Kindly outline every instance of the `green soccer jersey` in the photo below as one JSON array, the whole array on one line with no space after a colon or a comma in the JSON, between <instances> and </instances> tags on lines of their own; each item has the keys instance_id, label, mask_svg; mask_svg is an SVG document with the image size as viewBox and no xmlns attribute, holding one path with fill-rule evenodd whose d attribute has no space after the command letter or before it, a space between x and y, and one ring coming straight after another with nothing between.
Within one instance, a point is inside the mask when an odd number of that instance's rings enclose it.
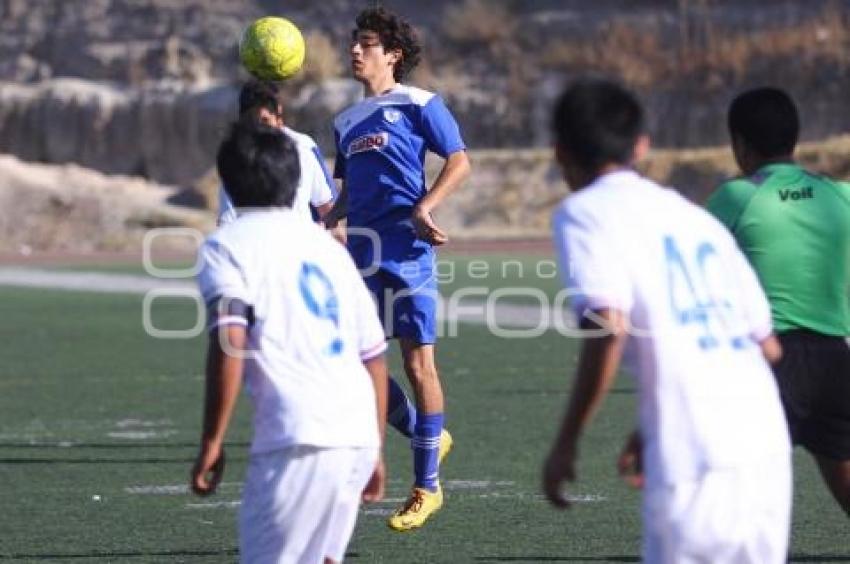
<instances>
[{"instance_id":1,"label":"green soccer jersey","mask_svg":"<svg viewBox=\"0 0 850 564\"><path fill-rule=\"evenodd\" d=\"M732 180L721 185L708 201L707 208L730 230L757 273L771 305L774 329L779 332L803 328L827 335L850 336L850 305L848 298L850 287L850 186L806 171L795 164L782 163L764 166L750 177Z\"/></svg>"}]
</instances>

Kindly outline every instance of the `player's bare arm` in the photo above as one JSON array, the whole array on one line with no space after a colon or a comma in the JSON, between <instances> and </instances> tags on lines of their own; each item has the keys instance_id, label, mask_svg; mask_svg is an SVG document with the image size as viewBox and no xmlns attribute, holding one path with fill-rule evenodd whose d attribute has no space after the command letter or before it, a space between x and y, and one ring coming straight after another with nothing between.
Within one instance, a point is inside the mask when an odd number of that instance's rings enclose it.
<instances>
[{"instance_id":1,"label":"player's bare arm","mask_svg":"<svg viewBox=\"0 0 850 564\"><path fill-rule=\"evenodd\" d=\"M783 353L781 345L775 335L771 334L766 338L759 342L763 356L769 364L774 365L780 361Z\"/></svg>"},{"instance_id":2,"label":"player's bare arm","mask_svg":"<svg viewBox=\"0 0 850 564\"><path fill-rule=\"evenodd\" d=\"M430 190L414 209L412 219L419 237L435 245L441 245L448 241L448 235L436 225L431 214L442 202L448 196L469 176L471 169L470 161L466 150L461 150L449 155L440 173Z\"/></svg>"},{"instance_id":3,"label":"player's bare arm","mask_svg":"<svg viewBox=\"0 0 850 564\"><path fill-rule=\"evenodd\" d=\"M330 201L315 208L319 217L319 224L327 228L333 238L345 246L347 239L346 231L344 223L340 223L340 219L336 219L333 226L329 226L327 223L327 219L328 219L335 206L335 201Z\"/></svg>"},{"instance_id":4,"label":"player's bare arm","mask_svg":"<svg viewBox=\"0 0 850 564\"><path fill-rule=\"evenodd\" d=\"M191 481L192 490L199 495L208 495L214 492L223 475L225 464L225 456L223 446L224 437L241 388L243 363L242 358L228 354L222 346L222 337L232 351L240 351L244 349L246 337L246 328L236 325L230 325L211 332L207 357L205 401L203 427L200 449L192 470Z\"/></svg>"},{"instance_id":5,"label":"player's bare arm","mask_svg":"<svg viewBox=\"0 0 850 564\"><path fill-rule=\"evenodd\" d=\"M378 419L379 434L381 445L379 459L372 477L364 489L362 498L364 502L376 502L383 499L386 480L386 472L383 454L383 448L386 424L388 381L388 371L384 355L380 355L372 359L365 361L364 364L371 378L375 392Z\"/></svg>"},{"instance_id":6,"label":"player's bare arm","mask_svg":"<svg viewBox=\"0 0 850 564\"><path fill-rule=\"evenodd\" d=\"M576 477L574 464L577 457L578 441L585 427L595 413L614 381L626 338L624 315L617 310L605 309L594 312L594 321L584 317L581 328L591 330L607 329L607 336L584 339L571 397L557 437L544 466L543 475L543 489L548 500L556 507L562 509L571 506L560 491L564 481L574 481Z\"/></svg>"},{"instance_id":7,"label":"player's bare arm","mask_svg":"<svg viewBox=\"0 0 850 564\"><path fill-rule=\"evenodd\" d=\"M316 211L318 214L320 220L323 220L329 213L333 209L334 205L334 201L330 201L326 203L316 207Z\"/></svg>"},{"instance_id":8,"label":"player's bare arm","mask_svg":"<svg viewBox=\"0 0 850 564\"><path fill-rule=\"evenodd\" d=\"M334 201L330 210L322 217L322 221L328 229L332 229L336 227L340 220L347 216L347 190L344 182L340 182L340 189L337 197Z\"/></svg>"},{"instance_id":9,"label":"player's bare arm","mask_svg":"<svg viewBox=\"0 0 850 564\"><path fill-rule=\"evenodd\" d=\"M321 222L336 240L345 246L347 240L346 224L340 222L347 216L347 192L344 182L340 181L338 195L336 199L328 204L331 207L324 213L319 209Z\"/></svg>"}]
</instances>

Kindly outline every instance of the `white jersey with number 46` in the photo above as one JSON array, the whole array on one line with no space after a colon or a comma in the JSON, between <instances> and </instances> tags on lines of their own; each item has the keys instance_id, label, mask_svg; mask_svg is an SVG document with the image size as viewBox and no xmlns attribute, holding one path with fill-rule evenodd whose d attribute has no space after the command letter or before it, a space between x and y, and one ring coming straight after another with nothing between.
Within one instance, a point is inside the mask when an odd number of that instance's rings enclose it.
<instances>
[{"instance_id":1,"label":"white jersey with number 46","mask_svg":"<svg viewBox=\"0 0 850 564\"><path fill-rule=\"evenodd\" d=\"M624 363L638 377L640 428L643 436L647 486L658 486L696 479L708 470L737 467L790 451L788 433L775 381L757 343L771 333L770 309L755 275L726 229L707 213L673 191L661 187L630 171L620 171L602 176L591 185L566 198L553 215L554 238L565 279L576 313L580 316L587 310L613 308L625 313L631 325Z\"/></svg>"}]
</instances>

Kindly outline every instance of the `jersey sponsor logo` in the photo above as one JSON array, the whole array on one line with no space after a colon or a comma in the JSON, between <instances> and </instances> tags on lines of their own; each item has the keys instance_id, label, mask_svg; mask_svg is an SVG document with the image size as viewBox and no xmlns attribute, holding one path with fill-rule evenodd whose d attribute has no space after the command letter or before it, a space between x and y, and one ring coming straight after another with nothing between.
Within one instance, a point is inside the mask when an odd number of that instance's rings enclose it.
<instances>
[{"instance_id":1,"label":"jersey sponsor logo","mask_svg":"<svg viewBox=\"0 0 850 564\"><path fill-rule=\"evenodd\" d=\"M394 123L398 121L401 117L401 111L394 109L388 109L383 109L383 116L386 121L390 123Z\"/></svg>"},{"instance_id":2,"label":"jersey sponsor logo","mask_svg":"<svg viewBox=\"0 0 850 564\"><path fill-rule=\"evenodd\" d=\"M814 199L813 187L809 186L798 190L785 189L778 192L782 202L789 200L796 201L803 199Z\"/></svg>"},{"instance_id":3,"label":"jersey sponsor logo","mask_svg":"<svg viewBox=\"0 0 850 564\"><path fill-rule=\"evenodd\" d=\"M356 138L349 144L348 151L348 156L358 153L373 150L380 150L389 144L389 135L386 131L381 133L369 134Z\"/></svg>"}]
</instances>

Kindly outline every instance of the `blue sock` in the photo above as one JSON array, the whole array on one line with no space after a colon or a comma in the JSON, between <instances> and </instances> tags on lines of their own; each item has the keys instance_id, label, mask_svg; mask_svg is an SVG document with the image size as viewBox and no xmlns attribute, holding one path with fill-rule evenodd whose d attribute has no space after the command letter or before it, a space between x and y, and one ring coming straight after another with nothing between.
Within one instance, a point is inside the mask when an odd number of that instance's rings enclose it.
<instances>
[{"instance_id":1,"label":"blue sock","mask_svg":"<svg viewBox=\"0 0 850 564\"><path fill-rule=\"evenodd\" d=\"M416 422L416 411L415 407L405 393L402 387L391 377L389 378L388 399L387 422L405 436L409 438L413 438Z\"/></svg>"},{"instance_id":2,"label":"blue sock","mask_svg":"<svg viewBox=\"0 0 850 564\"><path fill-rule=\"evenodd\" d=\"M434 413L432 414L420 414L416 422L414 434L411 443L414 455L415 486L427 489L431 491L436 491L439 483L439 467L438 460L440 436L443 426L444 417L443 413Z\"/></svg>"}]
</instances>

